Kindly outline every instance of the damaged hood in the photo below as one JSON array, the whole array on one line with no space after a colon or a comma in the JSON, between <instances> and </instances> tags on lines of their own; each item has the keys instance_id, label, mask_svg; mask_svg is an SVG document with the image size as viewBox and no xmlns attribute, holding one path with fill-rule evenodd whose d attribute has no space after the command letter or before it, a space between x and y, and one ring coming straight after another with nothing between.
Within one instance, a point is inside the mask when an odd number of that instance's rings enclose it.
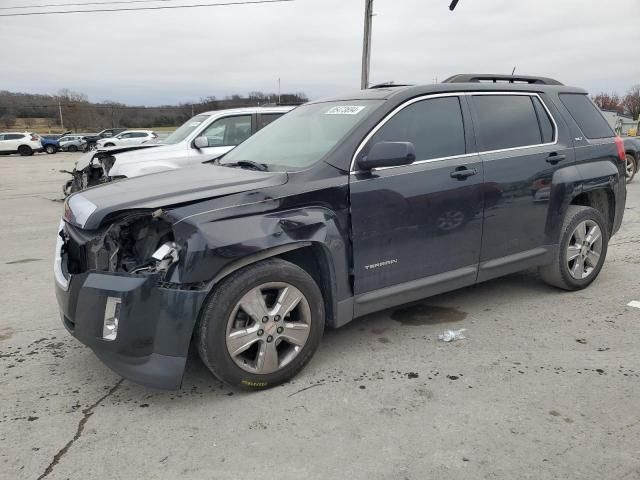
<instances>
[{"instance_id":1,"label":"damaged hood","mask_svg":"<svg viewBox=\"0 0 640 480\"><path fill-rule=\"evenodd\" d=\"M244 169L209 165L198 165L193 167L143 176L101 185L70 196L65 205L65 219L71 223L85 229L94 229L99 227L103 219L108 215L115 212L132 209L155 209L209 199L252 190L286 184L288 176L286 172L261 172Z\"/></svg>"},{"instance_id":2,"label":"damaged hood","mask_svg":"<svg viewBox=\"0 0 640 480\"><path fill-rule=\"evenodd\" d=\"M154 144L147 143L143 144L126 146L104 147L99 147L98 149L87 152L78 159L75 164L75 169L79 171L87 167L95 156L101 154L107 154L111 155L115 154L119 154L135 150L139 150L159 147L163 144Z\"/></svg>"}]
</instances>

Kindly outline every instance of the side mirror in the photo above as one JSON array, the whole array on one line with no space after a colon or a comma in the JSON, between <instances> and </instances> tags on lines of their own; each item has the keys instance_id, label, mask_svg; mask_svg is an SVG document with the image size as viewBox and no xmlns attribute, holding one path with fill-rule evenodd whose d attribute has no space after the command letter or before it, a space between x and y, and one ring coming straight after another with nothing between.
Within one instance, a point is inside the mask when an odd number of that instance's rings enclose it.
<instances>
[{"instance_id":1,"label":"side mirror","mask_svg":"<svg viewBox=\"0 0 640 480\"><path fill-rule=\"evenodd\" d=\"M195 148L200 149L205 148L209 146L209 142L207 137L205 136L200 136L195 139L193 144Z\"/></svg>"},{"instance_id":2,"label":"side mirror","mask_svg":"<svg viewBox=\"0 0 640 480\"><path fill-rule=\"evenodd\" d=\"M413 163L416 159L416 154L414 145L410 142L378 142L372 146L367 155L362 157L358 161L358 167L362 170L370 170L376 168L396 166L407 165Z\"/></svg>"}]
</instances>

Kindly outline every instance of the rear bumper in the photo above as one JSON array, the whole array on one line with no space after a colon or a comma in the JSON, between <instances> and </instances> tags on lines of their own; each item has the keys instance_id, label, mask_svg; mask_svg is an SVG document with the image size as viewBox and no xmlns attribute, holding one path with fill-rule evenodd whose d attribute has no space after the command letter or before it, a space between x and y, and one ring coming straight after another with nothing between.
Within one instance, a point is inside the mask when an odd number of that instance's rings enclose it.
<instances>
[{"instance_id":1,"label":"rear bumper","mask_svg":"<svg viewBox=\"0 0 640 480\"><path fill-rule=\"evenodd\" d=\"M157 275L138 275L90 272L74 275L65 274L64 255L54 266L56 276L55 291L63 323L67 330L78 340L92 349L100 360L121 376L148 387L164 389L178 389L181 384L193 329L207 292L169 288L160 285ZM102 337L107 301L109 297L119 299L118 330L115 340L107 340Z\"/></svg>"}]
</instances>

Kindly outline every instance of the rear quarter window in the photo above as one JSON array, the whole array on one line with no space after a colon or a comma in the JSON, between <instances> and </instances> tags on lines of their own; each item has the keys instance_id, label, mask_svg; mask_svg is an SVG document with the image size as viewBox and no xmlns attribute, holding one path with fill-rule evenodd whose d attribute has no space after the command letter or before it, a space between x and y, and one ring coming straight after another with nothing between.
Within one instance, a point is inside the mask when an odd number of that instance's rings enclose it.
<instances>
[{"instance_id":1,"label":"rear quarter window","mask_svg":"<svg viewBox=\"0 0 640 480\"><path fill-rule=\"evenodd\" d=\"M613 131L594 103L584 94L560 94L559 97L582 132L588 139L596 139L616 136Z\"/></svg>"}]
</instances>

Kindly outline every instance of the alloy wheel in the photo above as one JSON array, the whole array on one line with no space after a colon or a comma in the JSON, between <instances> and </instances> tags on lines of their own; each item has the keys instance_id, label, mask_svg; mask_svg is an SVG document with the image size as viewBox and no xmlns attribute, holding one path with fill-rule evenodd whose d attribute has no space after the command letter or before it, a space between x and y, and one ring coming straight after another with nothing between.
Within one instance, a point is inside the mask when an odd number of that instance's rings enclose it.
<instances>
[{"instance_id":1,"label":"alloy wheel","mask_svg":"<svg viewBox=\"0 0 640 480\"><path fill-rule=\"evenodd\" d=\"M635 172L635 162L632 156L627 154L626 157L625 169L626 177L627 179L631 179L634 176Z\"/></svg>"},{"instance_id":2,"label":"alloy wheel","mask_svg":"<svg viewBox=\"0 0 640 480\"><path fill-rule=\"evenodd\" d=\"M270 282L254 287L242 296L233 309L227 323L226 342L227 350L234 363L247 372L258 374L267 374L275 372L287 366L302 351L309 337L311 324L311 309L308 301L301 291L292 285L284 282Z\"/></svg>"},{"instance_id":3,"label":"alloy wheel","mask_svg":"<svg viewBox=\"0 0 640 480\"><path fill-rule=\"evenodd\" d=\"M572 234L567 250L566 260L571 276L576 279L581 280L590 276L597 266L602 253L603 243L602 233L597 223L591 220L580 222Z\"/></svg>"}]
</instances>

